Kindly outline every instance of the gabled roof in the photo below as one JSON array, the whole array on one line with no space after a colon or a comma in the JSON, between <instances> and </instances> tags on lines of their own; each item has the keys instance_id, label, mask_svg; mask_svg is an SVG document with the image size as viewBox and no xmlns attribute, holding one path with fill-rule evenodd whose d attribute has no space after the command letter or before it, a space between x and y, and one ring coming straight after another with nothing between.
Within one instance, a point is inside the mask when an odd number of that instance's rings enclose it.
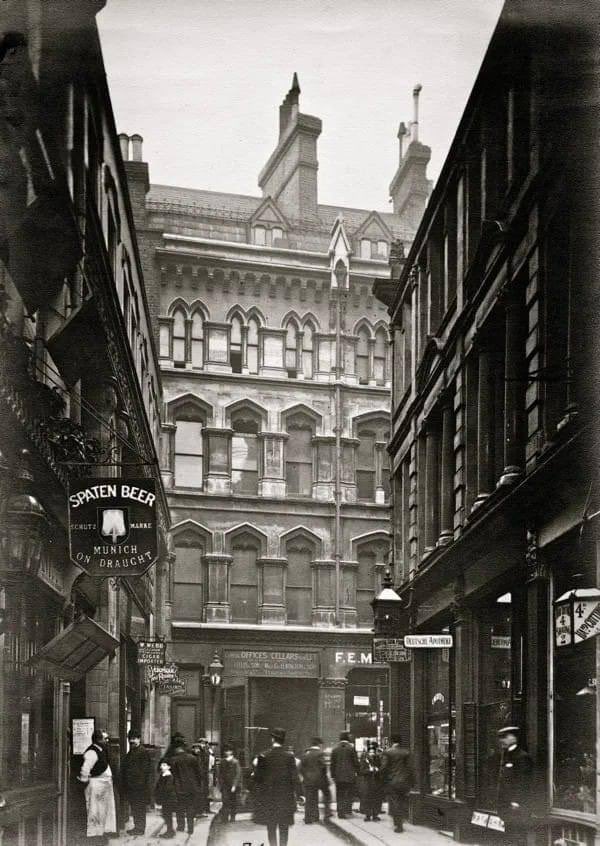
<instances>
[{"instance_id":1,"label":"gabled roof","mask_svg":"<svg viewBox=\"0 0 600 846\"><path fill-rule=\"evenodd\" d=\"M289 229L289 224L286 218L273 199L269 196L264 199L253 214L249 221L250 225L262 221L270 223L279 223L284 229Z\"/></svg>"},{"instance_id":2,"label":"gabled roof","mask_svg":"<svg viewBox=\"0 0 600 846\"><path fill-rule=\"evenodd\" d=\"M387 240L392 240L393 236L392 232L383 219L380 213L374 210L367 215L364 221L354 233L355 238L360 239L361 237L370 235L369 230L374 228Z\"/></svg>"}]
</instances>

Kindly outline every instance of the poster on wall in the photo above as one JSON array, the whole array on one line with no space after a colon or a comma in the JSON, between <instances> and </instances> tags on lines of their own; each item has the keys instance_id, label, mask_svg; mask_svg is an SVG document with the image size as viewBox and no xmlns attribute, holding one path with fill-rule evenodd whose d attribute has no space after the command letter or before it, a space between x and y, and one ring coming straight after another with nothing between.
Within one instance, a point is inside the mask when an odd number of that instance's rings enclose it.
<instances>
[{"instance_id":1,"label":"poster on wall","mask_svg":"<svg viewBox=\"0 0 600 846\"><path fill-rule=\"evenodd\" d=\"M86 750L90 745L93 732L95 728L95 718L75 718L71 720L72 754L75 755L83 755Z\"/></svg>"},{"instance_id":2,"label":"poster on wall","mask_svg":"<svg viewBox=\"0 0 600 846\"><path fill-rule=\"evenodd\" d=\"M71 481L69 485L69 544L71 561L92 577L107 578L121 576L133 577L142 575L155 563L158 554L156 492L154 478L132 479L83 478Z\"/></svg>"}]
</instances>

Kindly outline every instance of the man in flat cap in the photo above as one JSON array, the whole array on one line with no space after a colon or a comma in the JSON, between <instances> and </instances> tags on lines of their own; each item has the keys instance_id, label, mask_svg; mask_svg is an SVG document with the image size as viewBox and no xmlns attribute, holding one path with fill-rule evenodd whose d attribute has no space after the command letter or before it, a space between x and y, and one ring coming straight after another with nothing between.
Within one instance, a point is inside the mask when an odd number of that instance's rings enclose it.
<instances>
[{"instance_id":1,"label":"man in flat cap","mask_svg":"<svg viewBox=\"0 0 600 846\"><path fill-rule=\"evenodd\" d=\"M500 753L497 762L497 802L498 814L505 821L507 842L516 846L526 843L527 830L530 824L533 781L533 761L529 754L519 746L519 726L505 726L497 732Z\"/></svg>"},{"instance_id":2,"label":"man in flat cap","mask_svg":"<svg viewBox=\"0 0 600 846\"><path fill-rule=\"evenodd\" d=\"M269 846L287 846L289 826L293 825L297 799L301 792L301 787L294 755L283 748L286 733L284 729L274 728L271 732L271 750L255 759L255 778L260 794L260 821L267 826Z\"/></svg>"}]
</instances>

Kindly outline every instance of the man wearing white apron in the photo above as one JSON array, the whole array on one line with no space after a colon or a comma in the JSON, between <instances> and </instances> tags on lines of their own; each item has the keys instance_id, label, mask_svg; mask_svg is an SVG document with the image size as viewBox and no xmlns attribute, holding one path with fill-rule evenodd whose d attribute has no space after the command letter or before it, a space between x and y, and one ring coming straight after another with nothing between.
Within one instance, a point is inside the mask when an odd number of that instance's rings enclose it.
<instances>
[{"instance_id":1,"label":"man wearing white apron","mask_svg":"<svg viewBox=\"0 0 600 846\"><path fill-rule=\"evenodd\" d=\"M106 841L105 834L116 832L117 828L112 774L106 751L102 743L102 731L94 730L92 737L92 742L84 754L84 758L78 780L86 784L85 793L87 816L87 838L97 838L96 842L101 843Z\"/></svg>"}]
</instances>

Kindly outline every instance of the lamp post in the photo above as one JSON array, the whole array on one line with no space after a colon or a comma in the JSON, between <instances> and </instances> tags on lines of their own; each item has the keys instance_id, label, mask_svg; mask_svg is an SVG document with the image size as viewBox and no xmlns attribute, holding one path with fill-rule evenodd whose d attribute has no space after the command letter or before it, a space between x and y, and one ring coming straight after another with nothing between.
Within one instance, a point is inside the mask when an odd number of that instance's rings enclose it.
<instances>
[{"instance_id":1,"label":"lamp post","mask_svg":"<svg viewBox=\"0 0 600 846\"><path fill-rule=\"evenodd\" d=\"M217 652L215 652L213 660L209 666L209 676L212 693L211 714L211 729L210 733L211 737L211 743L214 743L214 736L213 732L214 722L214 715L218 688L220 687L222 680L222 675L224 667Z\"/></svg>"}]
</instances>

